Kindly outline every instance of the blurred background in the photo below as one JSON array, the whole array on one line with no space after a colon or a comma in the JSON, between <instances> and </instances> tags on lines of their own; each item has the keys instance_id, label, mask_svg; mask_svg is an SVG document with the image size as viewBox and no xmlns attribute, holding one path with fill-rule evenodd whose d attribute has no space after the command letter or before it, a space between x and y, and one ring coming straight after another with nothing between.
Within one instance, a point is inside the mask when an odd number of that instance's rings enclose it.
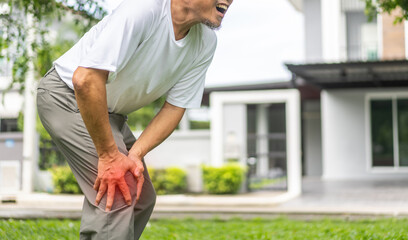
<instances>
[{"instance_id":1,"label":"blurred background","mask_svg":"<svg viewBox=\"0 0 408 240\"><path fill-rule=\"evenodd\" d=\"M371 199L381 185L383 191L406 191L408 167L408 25L406 21L406 9L369 0L254 0L248 1L238 0L233 3L217 33L218 45L215 57L207 75L202 108L188 110L177 130L163 143L145 157L158 194L231 194L266 193L290 199L310 193L321 195L341 186L347 194L351 186L359 186L367 192L366 197ZM51 193L81 193L65 161L40 123L35 111L35 86L52 65L53 61L70 48L90 27L115 8L121 1L72 1L37 2L0 1L1 26L0 31L0 193L4 201L14 200L20 193L46 192ZM139 135L164 102L160 99L130 115L128 122L135 135Z\"/></svg>"}]
</instances>

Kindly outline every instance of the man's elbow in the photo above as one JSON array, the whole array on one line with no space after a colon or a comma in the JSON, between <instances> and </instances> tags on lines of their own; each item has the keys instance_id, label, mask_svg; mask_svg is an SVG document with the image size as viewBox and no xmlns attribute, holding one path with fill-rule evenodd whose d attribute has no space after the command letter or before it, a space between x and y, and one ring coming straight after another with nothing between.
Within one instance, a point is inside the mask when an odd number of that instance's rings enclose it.
<instances>
[{"instance_id":1,"label":"man's elbow","mask_svg":"<svg viewBox=\"0 0 408 240\"><path fill-rule=\"evenodd\" d=\"M85 69L79 67L79 68L76 69L73 75L72 80L73 86L76 92L80 92L88 88L89 88L89 75L86 70L83 70Z\"/></svg>"},{"instance_id":2,"label":"man's elbow","mask_svg":"<svg viewBox=\"0 0 408 240\"><path fill-rule=\"evenodd\" d=\"M88 91L90 87L100 85L105 85L108 77L109 71L96 69L80 67L78 67L75 71L73 75L72 80L75 91L80 92Z\"/></svg>"}]
</instances>

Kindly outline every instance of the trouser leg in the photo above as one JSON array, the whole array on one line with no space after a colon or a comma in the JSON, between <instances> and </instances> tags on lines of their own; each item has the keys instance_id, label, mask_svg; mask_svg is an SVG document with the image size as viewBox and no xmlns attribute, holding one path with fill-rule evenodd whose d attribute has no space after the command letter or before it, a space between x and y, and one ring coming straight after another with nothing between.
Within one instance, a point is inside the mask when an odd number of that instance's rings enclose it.
<instances>
[{"instance_id":1,"label":"trouser leg","mask_svg":"<svg viewBox=\"0 0 408 240\"><path fill-rule=\"evenodd\" d=\"M52 71L43 78L39 86L37 100L39 115L44 126L49 133L60 150L66 158L85 196L80 231L80 239L138 239L142 232L150 216L155 202L156 196L146 168L145 173L145 181L139 202L135 203L136 191L136 181L130 172L126 173L125 178L132 196L132 206L127 206L119 189L116 190L114 203L110 212L105 212L106 198L105 194L98 207L94 204L97 192L92 188L97 176L98 157L92 141L87 131L77 107L73 91L62 82L56 72ZM110 113L109 118L115 142L122 153L127 154L130 146L134 140L123 116Z\"/></svg>"},{"instance_id":2,"label":"trouser leg","mask_svg":"<svg viewBox=\"0 0 408 240\"><path fill-rule=\"evenodd\" d=\"M142 233L153 211L154 205L155 205L156 195L154 188L149 175L145 164L144 163L145 173L144 171L145 182L143 186L142 194L140 198L138 203L134 207L134 212L135 216L134 223L135 238L133 239L138 239ZM124 142L128 151L132 147L136 140L129 127L126 123L122 130L122 133L124 137Z\"/></svg>"}]
</instances>

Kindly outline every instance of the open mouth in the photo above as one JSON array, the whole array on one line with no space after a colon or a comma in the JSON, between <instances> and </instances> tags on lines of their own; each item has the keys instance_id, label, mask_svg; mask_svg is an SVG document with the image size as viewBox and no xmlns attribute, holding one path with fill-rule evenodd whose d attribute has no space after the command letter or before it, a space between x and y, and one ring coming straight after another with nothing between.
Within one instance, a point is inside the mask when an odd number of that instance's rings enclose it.
<instances>
[{"instance_id":1,"label":"open mouth","mask_svg":"<svg viewBox=\"0 0 408 240\"><path fill-rule=\"evenodd\" d=\"M228 7L228 6L221 4L217 4L216 7L217 11L218 11L223 14L227 11Z\"/></svg>"}]
</instances>

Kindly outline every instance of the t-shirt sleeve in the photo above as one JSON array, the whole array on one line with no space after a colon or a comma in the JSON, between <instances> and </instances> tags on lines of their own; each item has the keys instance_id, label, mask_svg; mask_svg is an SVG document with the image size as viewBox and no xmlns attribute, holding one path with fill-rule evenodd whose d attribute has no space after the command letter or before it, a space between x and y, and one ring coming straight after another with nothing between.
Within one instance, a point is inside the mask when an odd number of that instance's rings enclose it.
<instances>
[{"instance_id":1,"label":"t-shirt sleeve","mask_svg":"<svg viewBox=\"0 0 408 240\"><path fill-rule=\"evenodd\" d=\"M125 0L108 16L99 24L94 26L101 29L96 29L96 33L90 36L92 42L85 51L86 52L81 58L78 66L100 69L107 70L111 73L109 79L112 79L111 74L115 75L125 66L142 41L146 38L153 22L153 8L147 3L152 1L134 0Z\"/></svg>"},{"instance_id":2,"label":"t-shirt sleeve","mask_svg":"<svg viewBox=\"0 0 408 240\"><path fill-rule=\"evenodd\" d=\"M183 108L198 108L201 106L202 98L204 90L205 80L206 73L212 61L214 54L216 46L216 38L215 43L211 46L211 50L204 56L203 60L199 61L188 73L171 88L167 94L166 101L171 104Z\"/></svg>"}]
</instances>

